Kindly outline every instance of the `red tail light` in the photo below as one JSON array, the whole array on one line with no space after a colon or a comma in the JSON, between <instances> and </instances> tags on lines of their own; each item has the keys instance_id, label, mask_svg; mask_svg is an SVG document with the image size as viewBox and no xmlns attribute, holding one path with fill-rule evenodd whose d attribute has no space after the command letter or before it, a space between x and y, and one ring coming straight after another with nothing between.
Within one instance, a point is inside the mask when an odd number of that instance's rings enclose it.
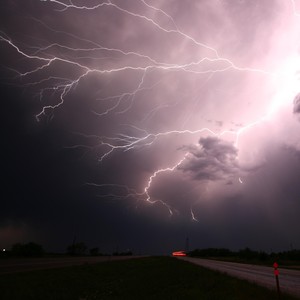
<instances>
[{"instance_id":1,"label":"red tail light","mask_svg":"<svg viewBox=\"0 0 300 300\"><path fill-rule=\"evenodd\" d=\"M186 256L186 253L183 251L176 251L172 253L172 256Z\"/></svg>"}]
</instances>

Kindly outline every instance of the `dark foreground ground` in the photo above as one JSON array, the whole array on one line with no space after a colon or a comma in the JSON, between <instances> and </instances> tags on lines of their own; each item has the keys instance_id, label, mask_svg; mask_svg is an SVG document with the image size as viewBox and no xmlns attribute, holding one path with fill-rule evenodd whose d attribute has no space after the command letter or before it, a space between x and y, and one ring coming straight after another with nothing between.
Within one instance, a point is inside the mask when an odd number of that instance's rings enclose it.
<instances>
[{"instance_id":1,"label":"dark foreground ground","mask_svg":"<svg viewBox=\"0 0 300 300\"><path fill-rule=\"evenodd\" d=\"M63 268L6 274L0 275L0 298L4 300L33 299L74 299L78 300L99 299L220 299L238 300L243 299L253 299L257 300L278 299L277 293L244 281L213 271L170 257L149 257L128 260L103 262L96 264L88 264ZM287 295L282 295L280 299L297 299Z\"/></svg>"},{"instance_id":2,"label":"dark foreground ground","mask_svg":"<svg viewBox=\"0 0 300 300\"><path fill-rule=\"evenodd\" d=\"M99 262L118 260L124 260L138 258L135 256L84 256L80 257L58 257L26 258L9 258L0 260L0 275L4 274L38 270L42 270L49 269L66 267L71 266L90 264L101 263Z\"/></svg>"}]
</instances>

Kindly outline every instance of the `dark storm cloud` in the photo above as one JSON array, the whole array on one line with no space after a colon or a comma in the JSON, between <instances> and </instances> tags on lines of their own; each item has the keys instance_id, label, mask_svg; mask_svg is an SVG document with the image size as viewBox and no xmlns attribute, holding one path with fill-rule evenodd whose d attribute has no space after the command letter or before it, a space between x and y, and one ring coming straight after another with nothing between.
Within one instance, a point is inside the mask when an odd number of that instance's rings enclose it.
<instances>
[{"instance_id":1,"label":"dark storm cloud","mask_svg":"<svg viewBox=\"0 0 300 300\"><path fill-rule=\"evenodd\" d=\"M192 146L187 147L189 153L185 160L178 168L178 169L182 170L191 174L192 178L198 180L218 180L227 179L236 174L239 170L237 161L237 157L238 151L232 143L222 140L216 137L209 137L205 138L200 138L198 146L190 145Z\"/></svg>"},{"instance_id":2,"label":"dark storm cloud","mask_svg":"<svg viewBox=\"0 0 300 300\"><path fill-rule=\"evenodd\" d=\"M294 148L288 147L277 143L268 146L268 155L265 162L264 167L249 175L244 192L244 198L248 206L253 205L251 209L253 212L253 218L258 217L257 223L261 225L262 231L261 244L264 236L268 236L267 231L263 229L269 227L270 234L274 235L272 243L269 239L263 243L267 243L272 244L277 247L284 243L287 248L289 244L296 244L299 248L299 222L298 215L300 207L299 195L300 193L300 188L297 182L300 175L300 168L299 151Z\"/></svg>"}]
</instances>

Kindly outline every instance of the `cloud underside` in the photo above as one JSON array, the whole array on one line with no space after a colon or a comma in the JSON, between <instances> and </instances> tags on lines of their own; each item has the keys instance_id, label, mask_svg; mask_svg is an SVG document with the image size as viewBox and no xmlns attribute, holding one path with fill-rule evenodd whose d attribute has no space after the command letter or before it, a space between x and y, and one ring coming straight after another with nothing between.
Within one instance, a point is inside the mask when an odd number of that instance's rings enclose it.
<instances>
[{"instance_id":1,"label":"cloud underside","mask_svg":"<svg viewBox=\"0 0 300 300\"><path fill-rule=\"evenodd\" d=\"M220 139L216 137L208 137L206 138L200 138L198 145L185 146L184 149L189 152L182 164L178 168L178 169L188 173L195 180L209 180L213 181L220 180L228 180L239 173L239 167L237 159L238 153L238 149L231 143Z\"/></svg>"}]
</instances>

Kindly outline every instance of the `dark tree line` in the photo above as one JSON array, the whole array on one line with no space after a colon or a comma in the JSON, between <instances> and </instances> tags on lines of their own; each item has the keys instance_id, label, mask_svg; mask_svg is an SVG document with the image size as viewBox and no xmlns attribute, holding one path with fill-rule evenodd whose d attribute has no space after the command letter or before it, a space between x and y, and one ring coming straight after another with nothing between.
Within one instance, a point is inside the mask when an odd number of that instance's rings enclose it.
<instances>
[{"instance_id":1,"label":"dark tree line","mask_svg":"<svg viewBox=\"0 0 300 300\"><path fill-rule=\"evenodd\" d=\"M22 257L40 257L44 255L46 253L45 252L42 246L38 244L33 242L30 242L25 244L19 243L14 244L9 252L9 255L13 256Z\"/></svg>"},{"instance_id":2,"label":"dark tree line","mask_svg":"<svg viewBox=\"0 0 300 300\"><path fill-rule=\"evenodd\" d=\"M74 242L66 248L66 253L47 253L41 245L33 242L28 243L17 243L13 245L10 249L3 249L0 252L0 258L5 257L41 257L46 255L49 256L65 255L76 256L108 256L112 255L121 256L127 256L132 255L132 252L129 250L122 252L115 252L112 254L101 253L98 247L96 247L89 249L84 242Z\"/></svg>"},{"instance_id":3,"label":"dark tree line","mask_svg":"<svg viewBox=\"0 0 300 300\"><path fill-rule=\"evenodd\" d=\"M253 260L260 261L278 260L285 261L300 261L300 250L295 249L293 250L275 253L267 253L263 251L256 251L249 248L245 248L238 251L232 251L228 249L224 248L207 248L203 249L196 249L188 253L188 255L193 257L214 258L232 258L249 261Z\"/></svg>"},{"instance_id":4,"label":"dark tree line","mask_svg":"<svg viewBox=\"0 0 300 300\"><path fill-rule=\"evenodd\" d=\"M79 243L74 243L71 245L67 247L67 254L71 255L75 255L79 256L84 255L86 254L87 246L82 242L77 242Z\"/></svg>"}]
</instances>

